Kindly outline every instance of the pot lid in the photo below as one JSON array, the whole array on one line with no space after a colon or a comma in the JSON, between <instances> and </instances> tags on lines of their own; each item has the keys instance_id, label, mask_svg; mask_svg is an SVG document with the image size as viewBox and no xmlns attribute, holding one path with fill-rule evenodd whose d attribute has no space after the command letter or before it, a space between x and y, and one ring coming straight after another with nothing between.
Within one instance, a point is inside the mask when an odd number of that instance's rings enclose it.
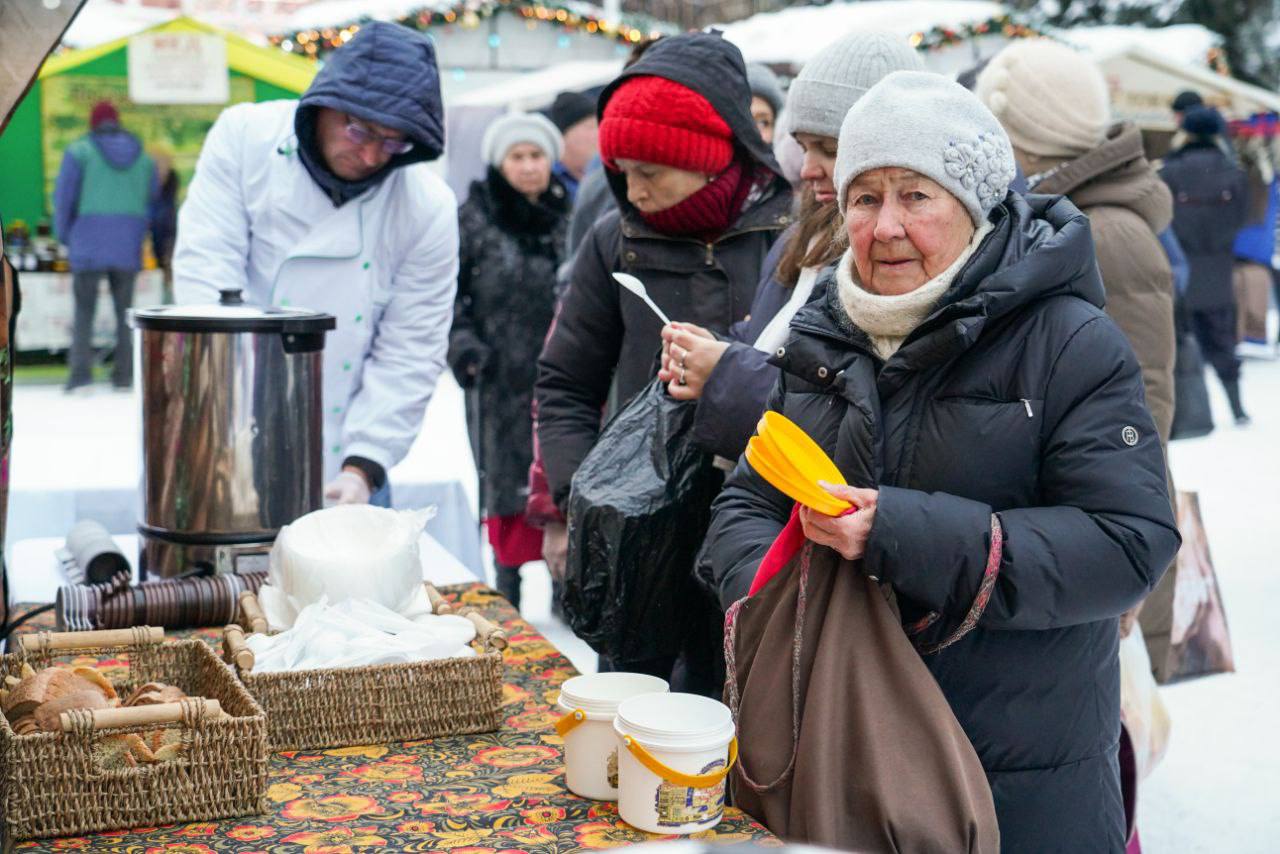
<instances>
[{"instance_id":1,"label":"pot lid","mask_svg":"<svg viewBox=\"0 0 1280 854\"><path fill-rule=\"evenodd\" d=\"M297 334L320 333L335 329L336 319L328 314L301 309L245 304L239 289L220 290L220 301L214 304L168 305L131 310L130 321L135 328L167 331L236 333L241 332L271 332Z\"/></svg>"}]
</instances>

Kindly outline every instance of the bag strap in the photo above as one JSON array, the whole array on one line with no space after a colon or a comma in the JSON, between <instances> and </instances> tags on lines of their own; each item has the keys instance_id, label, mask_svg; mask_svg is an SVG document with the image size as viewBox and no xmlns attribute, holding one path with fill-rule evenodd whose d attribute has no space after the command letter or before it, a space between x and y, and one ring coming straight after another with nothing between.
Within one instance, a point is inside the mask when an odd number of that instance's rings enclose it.
<instances>
[{"instance_id":1,"label":"bag strap","mask_svg":"<svg viewBox=\"0 0 1280 854\"><path fill-rule=\"evenodd\" d=\"M997 515L993 513L991 517L991 533L988 557L983 576L973 602L965 618L954 632L938 643L930 645L923 644L918 640L912 640L921 655L932 655L959 641L975 627L985 611L998 576L1002 558L1003 546L1002 526ZM932 612L905 630L909 636L918 635L935 622L941 616L936 612Z\"/></svg>"},{"instance_id":2,"label":"bag strap","mask_svg":"<svg viewBox=\"0 0 1280 854\"><path fill-rule=\"evenodd\" d=\"M741 778L754 792L762 794L776 789L787 783L794 772L797 757L800 721L800 662L803 639L803 631L807 602L807 584L814 544L806 538L800 554L800 573L793 639L791 670L792 716L792 746L788 764L774 780L765 784L757 783L747 772L744 761L739 761L736 767ZM726 615L725 652L729 704L734 721L739 719L740 699L737 677L735 645L736 637L736 619L741 608L749 597L744 597L731 605Z\"/></svg>"}]
</instances>

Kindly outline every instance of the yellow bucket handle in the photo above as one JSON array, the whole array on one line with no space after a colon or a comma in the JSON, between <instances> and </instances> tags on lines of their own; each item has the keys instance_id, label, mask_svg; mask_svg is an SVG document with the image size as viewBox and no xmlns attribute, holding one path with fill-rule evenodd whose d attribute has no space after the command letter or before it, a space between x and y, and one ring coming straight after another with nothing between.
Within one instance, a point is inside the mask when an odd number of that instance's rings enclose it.
<instances>
[{"instance_id":1,"label":"yellow bucket handle","mask_svg":"<svg viewBox=\"0 0 1280 854\"><path fill-rule=\"evenodd\" d=\"M623 736L622 740L630 753L647 769L657 776L669 783L680 786L702 789L714 786L722 782L736 761L738 754L738 743L736 737L732 739L729 745L729 757L727 765L722 769L706 774L687 774L673 769L659 761L631 736Z\"/></svg>"},{"instance_id":2,"label":"yellow bucket handle","mask_svg":"<svg viewBox=\"0 0 1280 854\"><path fill-rule=\"evenodd\" d=\"M555 727L559 735L563 737L580 725L586 721L586 713L580 708L561 716L555 723Z\"/></svg>"}]
</instances>

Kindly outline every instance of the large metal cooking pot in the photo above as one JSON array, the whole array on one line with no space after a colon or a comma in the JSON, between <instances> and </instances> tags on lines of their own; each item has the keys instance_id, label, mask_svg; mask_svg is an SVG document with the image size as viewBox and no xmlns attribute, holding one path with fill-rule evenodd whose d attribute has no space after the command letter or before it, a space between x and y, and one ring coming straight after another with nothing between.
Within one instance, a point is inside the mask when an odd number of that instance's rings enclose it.
<instances>
[{"instance_id":1,"label":"large metal cooking pot","mask_svg":"<svg viewBox=\"0 0 1280 854\"><path fill-rule=\"evenodd\" d=\"M143 453L143 518L139 524L142 573L170 577L197 570L226 572L265 570L266 555L280 528L322 505L322 355L326 332L336 327L333 316L304 310L244 305L239 290L224 290L218 304L156 307L131 311L130 322L139 331Z\"/></svg>"}]
</instances>

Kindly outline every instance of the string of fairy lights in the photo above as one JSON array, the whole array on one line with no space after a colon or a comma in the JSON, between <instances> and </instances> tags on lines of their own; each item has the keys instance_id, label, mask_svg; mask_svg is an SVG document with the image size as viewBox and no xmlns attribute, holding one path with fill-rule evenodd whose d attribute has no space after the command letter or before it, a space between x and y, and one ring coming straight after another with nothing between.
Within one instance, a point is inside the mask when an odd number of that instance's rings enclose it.
<instances>
[{"instance_id":1,"label":"string of fairy lights","mask_svg":"<svg viewBox=\"0 0 1280 854\"><path fill-rule=\"evenodd\" d=\"M392 19L396 23L421 32L439 31L446 33L453 27L473 31L498 15L512 15L523 19L528 28L533 29L543 24L558 27L564 35L582 33L611 39L625 46L671 32L671 28L653 20L627 18L617 24L569 6L517 0L471 0L446 8L423 8ZM322 60L326 54L346 43L360 29L361 23L357 21L343 25L324 27L271 36L269 42L285 51ZM490 35L490 47L498 47L500 42L494 43L496 36Z\"/></svg>"},{"instance_id":2,"label":"string of fairy lights","mask_svg":"<svg viewBox=\"0 0 1280 854\"><path fill-rule=\"evenodd\" d=\"M396 23L423 32L437 30L444 34L454 27L470 30L477 29L496 15L507 14L522 17L530 29L546 24L562 29L561 46L568 47L568 34L582 33L611 39L625 46L670 32L671 28L653 20L627 19L617 24L570 6L520 0L468 0L447 8L423 8L394 19ZM1009 39L1040 37L1048 34L1007 14L1001 14L990 18L953 27L937 26L913 33L907 41L919 51L931 52L958 45L983 36L999 35ZM359 30L361 23L357 21L341 25L304 30L270 37L270 42L281 49L315 59L323 59L326 54L346 43ZM1206 64L1217 73L1227 76L1231 74L1224 50L1216 46L1208 49ZM490 36L490 47L498 47L501 39L495 34Z\"/></svg>"}]
</instances>

